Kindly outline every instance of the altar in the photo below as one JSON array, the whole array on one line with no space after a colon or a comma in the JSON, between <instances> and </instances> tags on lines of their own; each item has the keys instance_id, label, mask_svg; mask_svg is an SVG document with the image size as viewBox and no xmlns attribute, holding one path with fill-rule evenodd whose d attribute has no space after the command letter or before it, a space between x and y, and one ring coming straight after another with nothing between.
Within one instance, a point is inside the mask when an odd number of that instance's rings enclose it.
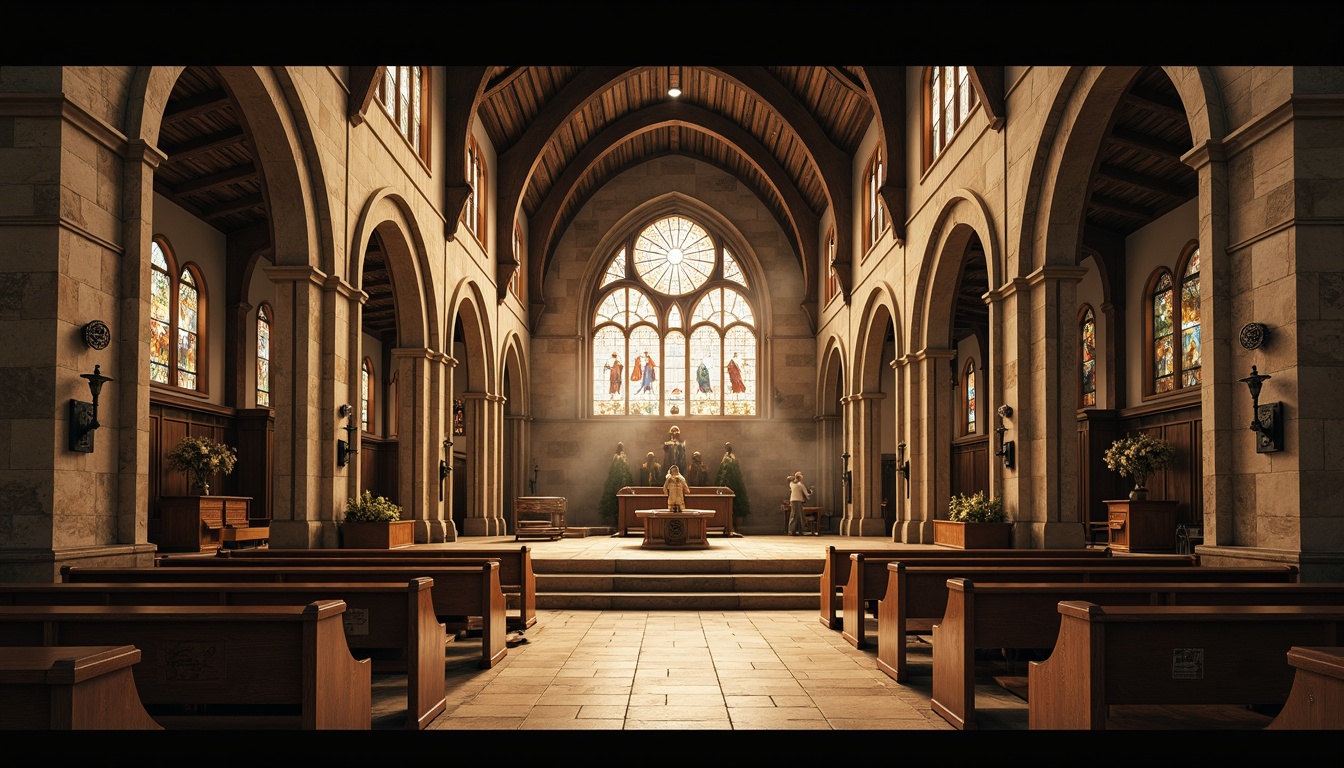
<instances>
[{"instance_id":1,"label":"altar","mask_svg":"<svg viewBox=\"0 0 1344 768\"><path fill-rule=\"evenodd\" d=\"M660 549L705 549L710 547L706 534L708 522L714 518L715 514L714 510L698 509L684 509L678 513L667 509L638 510L635 515L643 521L644 537L641 548Z\"/></svg>"}]
</instances>

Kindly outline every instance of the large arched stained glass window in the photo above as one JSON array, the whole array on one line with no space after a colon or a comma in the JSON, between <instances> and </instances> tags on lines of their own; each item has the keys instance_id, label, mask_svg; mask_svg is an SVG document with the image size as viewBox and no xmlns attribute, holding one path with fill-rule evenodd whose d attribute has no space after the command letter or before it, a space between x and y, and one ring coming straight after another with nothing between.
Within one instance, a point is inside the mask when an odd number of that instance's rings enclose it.
<instances>
[{"instance_id":1,"label":"large arched stained glass window","mask_svg":"<svg viewBox=\"0 0 1344 768\"><path fill-rule=\"evenodd\" d=\"M757 320L748 279L736 257L703 226L683 216L672 215L651 223L616 251L602 271L592 321L593 415L657 415L752 416L757 414L759 350Z\"/></svg>"},{"instance_id":2,"label":"large arched stained glass window","mask_svg":"<svg viewBox=\"0 0 1344 768\"><path fill-rule=\"evenodd\" d=\"M1200 298L1200 253L1197 243L1192 242L1186 246L1178 263L1178 280L1165 268L1160 269L1150 281L1151 374L1149 394L1162 394L1180 389L1198 387L1202 381L1202 356Z\"/></svg>"},{"instance_id":3,"label":"large arched stained glass window","mask_svg":"<svg viewBox=\"0 0 1344 768\"><path fill-rule=\"evenodd\" d=\"M204 349L205 288L200 274L193 265L178 266L173 252L162 238L156 236L151 244L150 329L150 382L201 392L205 392Z\"/></svg>"}]
</instances>

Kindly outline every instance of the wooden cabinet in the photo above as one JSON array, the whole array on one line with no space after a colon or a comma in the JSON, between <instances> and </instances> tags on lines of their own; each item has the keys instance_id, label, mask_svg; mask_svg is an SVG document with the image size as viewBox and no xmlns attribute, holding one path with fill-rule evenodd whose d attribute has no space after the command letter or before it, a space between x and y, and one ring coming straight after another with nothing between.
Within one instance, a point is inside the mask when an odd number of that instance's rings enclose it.
<instances>
[{"instance_id":1,"label":"wooden cabinet","mask_svg":"<svg viewBox=\"0 0 1344 768\"><path fill-rule=\"evenodd\" d=\"M226 496L163 496L160 501L160 539L158 543L161 550L202 552L212 550L218 550L221 546L221 531L227 527L243 528L249 526L250 497Z\"/></svg>"},{"instance_id":2,"label":"wooden cabinet","mask_svg":"<svg viewBox=\"0 0 1344 768\"><path fill-rule=\"evenodd\" d=\"M1143 501L1127 500L1106 500L1108 515L1108 542L1111 548L1118 551L1143 552L1176 552L1176 518L1179 501L1173 500Z\"/></svg>"}]
</instances>

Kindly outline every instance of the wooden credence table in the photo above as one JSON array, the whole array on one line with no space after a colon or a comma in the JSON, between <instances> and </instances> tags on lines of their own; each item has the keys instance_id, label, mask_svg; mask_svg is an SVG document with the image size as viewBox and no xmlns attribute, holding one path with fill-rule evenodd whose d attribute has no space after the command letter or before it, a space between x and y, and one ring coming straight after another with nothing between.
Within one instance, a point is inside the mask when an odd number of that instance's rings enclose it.
<instances>
[{"instance_id":1,"label":"wooden credence table","mask_svg":"<svg viewBox=\"0 0 1344 768\"><path fill-rule=\"evenodd\" d=\"M707 523L715 517L715 510L697 509L687 509L677 512L667 509L639 510L636 514L644 523L644 538L641 548L660 549L706 549L710 547L707 537Z\"/></svg>"}]
</instances>

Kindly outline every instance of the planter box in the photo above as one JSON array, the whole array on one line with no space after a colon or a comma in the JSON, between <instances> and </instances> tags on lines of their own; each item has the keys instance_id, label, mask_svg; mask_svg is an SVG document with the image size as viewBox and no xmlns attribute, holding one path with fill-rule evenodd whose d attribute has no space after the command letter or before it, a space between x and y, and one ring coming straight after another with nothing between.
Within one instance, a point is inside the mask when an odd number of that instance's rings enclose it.
<instances>
[{"instance_id":1,"label":"planter box","mask_svg":"<svg viewBox=\"0 0 1344 768\"><path fill-rule=\"evenodd\" d=\"M966 523L941 520L934 520L934 544L963 549L1007 549L1012 547L1012 523Z\"/></svg>"},{"instance_id":2,"label":"planter box","mask_svg":"<svg viewBox=\"0 0 1344 768\"><path fill-rule=\"evenodd\" d=\"M342 522L340 526L341 549L389 549L414 545L414 520L400 520L389 522Z\"/></svg>"}]
</instances>

